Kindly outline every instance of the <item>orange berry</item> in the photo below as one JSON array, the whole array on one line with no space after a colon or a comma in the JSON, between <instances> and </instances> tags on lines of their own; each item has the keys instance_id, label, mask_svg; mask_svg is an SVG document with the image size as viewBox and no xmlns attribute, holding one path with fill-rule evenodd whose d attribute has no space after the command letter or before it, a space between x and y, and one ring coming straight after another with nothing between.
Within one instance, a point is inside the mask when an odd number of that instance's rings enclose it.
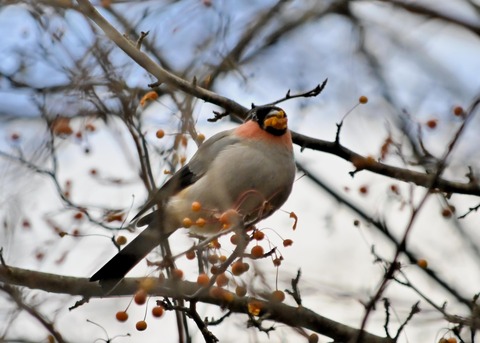
<instances>
[{"instance_id":1,"label":"orange berry","mask_svg":"<svg viewBox=\"0 0 480 343\"><path fill-rule=\"evenodd\" d=\"M230 238L230 242L234 245L237 245L238 244L240 239L238 235L237 234L233 234Z\"/></svg>"},{"instance_id":2,"label":"orange berry","mask_svg":"<svg viewBox=\"0 0 480 343\"><path fill-rule=\"evenodd\" d=\"M214 264L218 262L219 258L217 254L210 254L207 259L208 259L208 261L212 264Z\"/></svg>"},{"instance_id":3,"label":"orange berry","mask_svg":"<svg viewBox=\"0 0 480 343\"><path fill-rule=\"evenodd\" d=\"M390 184L390 189L392 193L397 194L397 195L401 193L400 192L398 186L394 184L392 184L391 186Z\"/></svg>"},{"instance_id":4,"label":"orange berry","mask_svg":"<svg viewBox=\"0 0 480 343\"><path fill-rule=\"evenodd\" d=\"M435 129L437 127L438 121L437 119L431 119L426 122L427 127L431 129Z\"/></svg>"},{"instance_id":5,"label":"orange berry","mask_svg":"<svg viewBox=\"0 0 480 343\"><path fill-rule=\"evenodd\" d=\"M152 315L157 318L161 317L162 316L164 312L164 308L161 306L156 306L152 308Z\"/></svg>"},{"instance_id":6,"label":"orange berry","mask_svg":"<svg viewBox=\"0 0 480 343\"><path fill-rule=\"evenodd\" d=\"M196 226L200 227L200 228L205 226L206 224L206 220L203 218L201 217L197 219L195 223Z\"/></svg>"},{"instance_id":7,"label":"orange berry","mask_svg":"<svg viewBox=\"0 0 480 343\"><path fill-rule=\"evenodd\" d=\"M186 257L188 260L192 260L195 259L196 255L195 251L193 250L188 250L186 253Z\"/></svg>"},{"instance_id":8,"label":"orange berry","mask_svg":"<svg viewBox=\"0 0 480 343\"><path fill-rule=\"evenodd\" d=\"M227 302L231 302L234 301L235 298L233 293L226 291L223 292L223 298L222 296L223 301Z\"/></svg>"},{"instance_id":9,"label":"orange berry","mask_svg":"<svg viewBox=\"0 0 480 343\"><path fill-rule=\"evenodd\" d=\"M283 239L283 246L286 247L291 246L293 244L293 240L289 239L285 239L284 241Z\"/></svg>"},{"instance_id":10,"label":"orange berry","mask_svg":"<svg viewBox=\"0 0 480 343\"><path fill-rule=\"evenodd\" d=\"M359 101L360 104L366 104L368 101L368 97L361 95L363 96L360 96L358 101Z\"/></svg>"},{"instance_id":11,"label":"orange berry","mask_svg":"<svg viewBox=\"0 0 480 343\"><path fill-rule=\"evenodd\" d=\"M276 290L271 293L270 300L274 302L279 302L279 303L284 301L285 299L285 294L283 291L279 290Z\"/></svg>"},{"instance_id":12,"label":"orange berry","mask_svg":"<svg viewBox=\"0 0 480 343\"><path fill-rule=\"evenodd\" d=\"M84 214L81 212L77 212L76 214L75 212L74 219L78 220L82 219Z\"/></svg>"},{"instance_id":13,"label":"orange berry","mask_svg":"<svg viewBox=\"0 0 480 343\"><path fill-rule=\"evenodd\" d=\"M264 250L262 246L257 245L257 246L252 247L251 252L251 253L254 258L259 258L263 256L264 254Z\"/></svg>"},{"instance_id":14,"label":"orange berry","mask_svg":"<svg viewBox=\"0 0 480 343\"><path fill-rule=\"evenodd\" d=\"M216 283L218 287L223 287L227 285L228 285L229 280L226 274L224 273L222 273L217 276Z\"/></svg>"},{"instance_id":15,"label":"orange berry","mask_svg":"<svg viewBox=\"0 0 480 343\"><path fill-rule=\"evenodd\" d=\"M219 261L222 263L226 261L227 260L227 256L223 255L220 255L219 257Z\"/></svg>"},{"instance_id":16,"label":"orange berry","mask_svg":"<svg viewBox=\"0 0 480 343\"><path fill-rule=\"evenodd\" d=\"M246 287L242 286L237 286L235 290L236 295L240 297L244 297L247 293L247 291Z\"/></svg>"},{"instance_id":17,"label":"orange berry","mask_svg":"<svg viewBox=\"0 0 480 343\"><path fill-rule=\"evenodd\" d=\"M116 238L116 243L121 246L126 244L127 242L127 238L125 236L121 235Z\"/></svg>"},{"instance_id":18,"label":"orange berry","mask_svg":"<svg viewBox=\"0 0 480 343\"><path fill-rule=\"evenodd\" d=\"M128 320L128 315L126 311L120 311L116 313L116 319L121 322L124 322Z\"/></svg>"},{"instance_id":19,"label":"orange berry","mask_svg":"<svg viewBox=\"0 0 480 343\"><path fill-rule=\"evenodd\" d=\"M253 234L253 238L258 241L260 241L264 239L265 235L262 231L256 230Z\"/></svg>"},{"instance_id":20,"label":"orange berry","mask_svg":"<svg viewBox=\"0 0 480 343\"><path fill-rule=\"evenodd\" d=\"M238 212L237 211L233 209L229 209L221 214L218 220L223 224L226 225L230 225L236 216L238 216Z\"/></svg>"},{"instance_id":21,"label":"orange berry","mask_svg":"<svg viewBox=\"0 0 480 343\"><path fill-rule=\"evenodd\" d=\"M144 305L147 300L147 292L146 292L142 289L138 291L133 298L133 299L137 305Z\"/></svg>"},{"instance_id":22,"label":"orange berry","mask_svg":"<svg viewBox=\"0 0 480 343\"><path fill-rule=\"evenodd\" d=\"M451 217L453 213L451 209L449 208L444 208L442 211L441 215L445 218L449 218Z\"/></svg>"},{"instance_id":23,"label":"orange berry","mask_svg":"<svg viewBox=\"0 0 480 343\"><path fill-rule=\"evenodd\" d=\"M364 185L359 188L359 192L363 195L366 195L368 192L368 187L365 185Z\"/></svg>"},{"instance_id":24,"label":"orange berry","mask_svg":"<svg viewBox=\"0 0 480 343\"><path fill-rule=\"evenodd\" d=\"M281 258L275 258L273 261L274 266L278 267L279 266L281 265Z\"/></svg>"},{"instance_id":25,"label":"orange berry","mask_svg":"<svg viewBox=\"0 0 480 343\"><path fill-rule=\"evenodd\" d=\"M223 297L225 290L219 287L214 286L209 289L209 295L214 298L219 299L223 298Z\"/></svg>"},{"instance_id":26,"label":"orange berry","mask_svg":"<svg viewBox=\"0 0 480 343\"><path fill-rule=\"evenodd\" d=\"M142 290L137 291L134 296L134 300L136 304L141 305L145 304L147 298L147 294L145 290L141 289Z\"/></svg>"},{"instance_id":27,"label":"orange berry","mask_svg":"<svg viewBox=\"0 0 480 343\"><path fill-rule=\"evenodd\" d=\"M215 275L219 273L220 272L220 268L217 266L213 265L210 269L211 274Z\"/></svg>"},{"instance_id":28,"label":"orange berry","mask_svg":"<svg viewBox=\"0 0 480 343\"><path fill-rule=\"evenodd\" d=\"M201 133L200 132L197 136L197 141L198 143L202 143L205 139L205 135Z\"/></svg>"},{"instance_id":29,"label":"orange berry","mask_svg":"<svg viewBox=\"0 0 480 343\"><path fill-rule=\"evenodd\" d=\"M159 139L163 138L165 135L165 134L164 130L160 129L156 131L156 137Z\"/></svg>"},{"instance_id":30,"label":"orange berry","mask_svg":"<svg viewBox=\"0 0 480 343\"><path fill-rule=\"evenodd\" d=\"M219 242L217 238L215 239L210 242L213 247L213 248L218 249L222 248L221 247L221 244Z\"/></svg>"},{"instance_id":31,"label":"orange berry","mask_svg":"<svg viewBox=\"0 0 480 343\"><path fill-rule=\"evenodd\" d=\"M450 343L457 343L457 339L455 337L451 337L447 339L447 342Z\"/></svg>"},{"instance_id":32,"label":"orange berry","mask_svg":"<svg viewBox=\"0 0 480 343\"><path fill-rule=\"evenodd\" d=\"M191 219L187 217L185 217L182 222L183 227L185 228L189 228L191 227L193 223Z\"/></svg>"},{"instance_id":33,"label":"orange berry","mask_svg":"<svg viewBox=\"0 0 480 343\"><path fill-rule=\"evenodd\" d=\"M143 321L138 321L136 324L136 328L138 331L142 331L146 330L147 326L147 325L146 321L142 320Z\"/></svg>"},{"instance_id":34,"label":"orange berry","mask_svg":"<svg viewBox=\"0 0 480 343\"><path fill-rule=\"evenodd\" d=\"M460 106L455 106L453 110L454 115L456 116L460 116L464 114L464 109Z\"/></svg>"},{"instance_id":35,"label":"orange berry","mask_svg":"<svg viewBox=\"0 0 480 343\"><path fill-rule=\"evenodd\" d=\"M244 263L240 261L237 261L233 263L231 267L231 271L234 276L238 276L244 273L245 272L245 268Z\"/></svg>"},{"instance_id":36,"label":"orange berry","mask_svg":"<svg viewBox=\"0 0 480 343\"><path fill-rule=\"evenodd\" d=\"M317 343L319 342L319 338L318 334L314 333L313 333L308 336L308 343Z\"/></svg>"},{"instance_id":37,"label":"orange berry","mask_svg":"<svg viewBox=\"0 0 480 343\"><path fill-rule=\"evenodd\" d=\"M426 259L419 259L417 262L417 264L420 268L425 269L428 267L428 263Z\"/></svg>"},{"instance_id":38,"label":"orange berry","mask_svg":"<svg viewBox=\"0 0 480 343\"><path fill-rule=\"evenodd\" d=\"M250 265L247 263L243 263L243 267L245 272L249 270L250 269Z\"/></svg>"},{"instance_id":39,"label":"orange berry","mask_svg":"<svg viewBox=\"0 0 480 343\"><path fill-rule=\"evenodd\" d=\"M20 139L20 135L17 133L15 132L11 134L10 139L14 141L16 141Z\"/></svg>"},{"instance_id":40,"label":"orange berry","mask_svg":"<svg viewBox=\"0 0 480 343\"><path fill-rule=\"evenodd\" d=\"M210 279L207 274L203 273L201 274L199 274L197 278L197 284L202 287L206 287L209 284L210 280Z\"/></svg>"},{"instance_id":41,"label":"orange berry","mask_svg":"<svg viewBox=\"0 0 480 343\"><path fill-rule=\"evenodd\" d=\"M201 203L197 201L194 201L191 206L192 210L192 211L197 212L201 210Z\"/></svg>"},{"instance_id":42,"label":"orange berry","mask_svg":"<svg viewBox=\"0 0 480 343\"><path fill-rule=\"evenodd\" d=\"M183 270L179 269L173 269L172 272L172 277L177 280L182 280L184 275Z\"/></svg>"}]
</instances>

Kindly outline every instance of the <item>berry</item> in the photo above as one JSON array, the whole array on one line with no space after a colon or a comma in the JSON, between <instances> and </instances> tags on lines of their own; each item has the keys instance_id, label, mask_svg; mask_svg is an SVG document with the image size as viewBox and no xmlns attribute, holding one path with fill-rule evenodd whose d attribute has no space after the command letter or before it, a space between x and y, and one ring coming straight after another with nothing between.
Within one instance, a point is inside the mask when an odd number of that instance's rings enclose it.
<instances>
[{"instance_id":1,"label":"berry","mask_svg":"<svg viewBox=\"0 0 480 343\"><path fill-rule=\"evenodd\" d=\"M420 268L425 269L428 267L428 263L426 259L419 259L417 262L417 264Z\"/></svg>"},{"instance_id":2,"label":"berry","mask_svg":"<svg viewBox=\"0 0 480 343\"><path fill-rule=\"evenodd\" d=\"M184 228L188 228L192 226L193 223L191 219L187 217L185 217L182 222L182 224Z\"/></svg>"},{"instance_id":3,"label":"berry","mask_svg":"<svg viewBox=\"0 0 480 343\"><path fill-rule=\"evenodd\" d=\"M264 254L264 250L262 246L257 245L257 246L252 247L251 252L251 253L254 258L259 258L263 256Z\"/></svg>"},{"instance_id":4,"label":"berry","mask_svg":"<svg viewBox=\"0 0 480 343\"><path fill-rule=\"evenodd\" d=\"M240 237L236 234L234 234L230 237L230 241L233 245L237 245L239 243Z\"/></svg>"},{"instance_id":5,"label":"berry","mask_svg":"<svg viewBox=\"0 0 480 343\"><path fill-rule=\"evenodd\" d=\"M319 342L319 336L315 333L313 333L308 336L308 343L315 343Z\"/></svg>"},{"instance_id":6,"label":"berry","mask_svg":"<svg viewBox=\"0 0 480 343\"><path fill-rule=\"evenodd\" d=\"M366 195L368 192L368 187L365 185L364 185L359 188L359 192L363 195Z\"/></svg>"},{"instance_id":7,"label":"berry","mask_svg":"<svg viewBox=\"0 0 480 343\"><path fill-rule=\"evenodd\" d=\"M360 104L366 104L368 101L368 97L361 95L363 96L360 96L358 101L359 101Z\"/></svg>"},{"instance_id":8,"label":"berry","mask_svg":"<svg viewBox=\"0 0 480 343\"><path fill-rule=\"evenodd\" d=\"M236 295L240 297L244 297L246 295L247 291L246 287L242 286L237 286L235 290Z\"/></svg>"},{"instance_id":9,"label":"berry","mask_svg":"<svg viewBox=\"0 0 480 343\"><path fill-rule=\"evenodd\" d=\"M437 127L438 121L437 119L431 119L426 122L426 126L431 129L435 129Z\"/></svg>"},{"instance_id":10,"label":"berry","mask_svg":"<svg viewBox=\"0 0 480 343\"><path fill-rule=\"evenodd\" d=\"M79 220L83 218L83 213L81 212L76 212L74 216L74 219Z\"/></svg>"},{"instance_id":11,"label":"berry","mask_svg":"<svg viewBox=\"0 0 480 343\"><path fill-rule=\"evenodd\" d=\"M452 210L449 208L444 208L442 211L441 215L445 218L450 218L452 215Z\"/></svg>"},{"instance_id":12,"label":"berry","mask_svg":"<svg viewBox=\"0 0 480 343\"><path fill-rule=\"evenodd\" d=\"M164 311L164 308L161 306L156 306L152 308L152 315L157 318L159 318L163 315Z\"/></svg>"},{"instance_id":13,"label":"berry","mask_svg":"<svg viewBox=\"0 0 480 343\"><path fill-rule=\"evenodd\" d=\"M213 248L218 249L222 248L221 247L221 245L218 240L219 239L215 239L210 242L213 247Z\"/></svg>"},{"instance_id":14,"label":"berry","mask_svg":"<svg viewBox=\"0 0 480 343\"><path fill-rule=\"evenodd\" d=\"M276 291L273 291L270 297L271 301L280 303L284 301L285 299L285 294L283 291L279 290L274 290Z\"/></svg>"},{"instance_id":15,"label":"berry","mask_svg":"<svg viewBox=\"0 0 480 343\"><path fill-rule=\"evenodd\" d=\"M197 212L201 210L201 203L197 201L194 201L191 206L192 210L192 211Z\"/></svg>"},{"instance_id":16,"label":"berry","mask_svg":"<svg viewBox=\"0 0 480 343\"><path fill-rule=\"evenodd\" d=\"M278 267L279 266L281 265L281 260L283 259L279 258L275 258L273 261L274 266Z\"/></svg>"},{"instance_id":17,"label":"berry","mask_svg":"<svg viewBox=\"0 0 480 343\"><path fill-rule=\"evenodd\" d=\"M180 269L173 269L172 272L172 276L174 279L179 280L183 279L184 274L182 270Z\"/></svg>"},{"instance_id":18,"label":"berry","mask_svg":"<svg viewBox=\"0 0 480 343\"><path fill-rule=\"evenodd\" d=\"M126 311L120 311L116 313L116 319L121 322L124 322L128 320L128 315Z\"/></svg>"},{"instance_id":19,"label":"berry","mask_svg":"<svg viewBox=\"0 0 480 343\"><path fill-rule=\"evenodd\" d=\"M147 298L147 294L145 290L138 290L134 296L134 300L136 304L141 305L145 304Z\"/></svg>"},{"instance_id":20,"label":"berry","mask_svg":"<svg viewBox=\"0 0 480 343\"><path fill-rule=\"evenodd\" d=\"M204 287L208 285L210 281L210 279L207 274L203 273L197 277L197 284L202 287Z\"/></svg>"},{"instance_id":21,"label":"berry","mask_svg":"<svg viewBox=\"0 0 480 343\"><path fill-rule=\"evenodd\" d=\"M253 238L258 241L260 241L264 239L265 234L261 231L258 231L258 230L253 233Z\"/></svg>"},{"instance_id":22,"label":"berry","mask_svg":"<svg viewBox=\"0 0 480 343\"><path fill-rule=\"evenodd\" d=\"M192 260L195 259L196 255L194 250L188 250L186 253L186 257L188 260Z\"/></svg>"},{"instance_id":23,"label":"berry","mask_svg":"<svg viewBox=\"0 0 480 343\"><path fill-rule=\"evenodd\" d=\"M206 220L203 218L201 217L197 219L195 223L196 226L200 227L200 228L205 226L206 224Z\"/></svg>"},{"instance_id":24,"label":"berry","mask_svg":"<svg viewBox=\"0 0 480 343\"><path fill-rule=\"evenodd\" d=\"M121 246L126 244L127 242L127 238L125 236L121 235L116 238L116 243Z\"/></svg>"},{"instance_id":25,"label":"berry","mask_svg":"<svg viewBox=\"0 0 480 343\"><path fill-rule=\"evenodd\" d=\"M160 129L156 131L156 137L159 139L163 138L165 135L165 134L164 130Z\"/></svg>"},{"instance_id":26,"label":"berry","mask_svg":"<svg viewBox=\"0 0 480 343\"><path fill-rule=\"evenodd\" d=\"M146 330L147 326L147 325L146 321L142 320L143 321L138 321L136 324L136 328L138 331L142 331Z\"/></svg>"},{"instance_id":27,"label":"berry","mask_svg":"<svg viewBox=\"0 0 480 343\"><path fill-rule=\"evenodd\" d=\"M289 239L285 239L284 241L283 239L283 246L286 247L291 246L293 244L293 240Z\"/></svg>"},{"instance_id":28,"label":"berry","mask_svg":"<svg viewBox=\"0 0 480 343\"><path fill-rule=\"evenodd\" d=\"M216 283L218 287L223 287L227 285L228 285L229 280L225 273L222 273L217 276Z\"/></svg>"},{"instance_id":29,"label":"berry","mask_svg":"<svg viewBox=\"0 0 480 343\"><path fill-rule=\"evenodd\" d=\"M455 106L453 110L454 115L456 116L460 116L464 114L464 111L462 107L460 106Z\"/></svg>"},{"instance_id":30,"label":"berry","mask_svg":"<svg viewBox=\"0 0 480 343\"><path fill-rule=\"evenodd\" d=\"M223 298L224 294L226 291L219 287L218 287L212 286L209 291L209 295L214 298L219 299Z\"/></svg>"},{"instance_id":31,"label":"berry","mask_svg":"<svg viewBox=\"0 0 480 343\"><path fill-rule=\"evenodd\" d=\"M208 261L212 264L213 264L217 263L219 259L218 255L214 254L212 254L208 256Z\"/></svg>"},{"instance_id":32,"label":"berry","mask_svg":"<svg viewBox=\"0 0 480 343\"><path fill-rule=\"evenodd\" d=\"M244 263L240 261L237 261L232 264L231 271L234 276L238 276L244 273L245 271Z\"/></svg>"}]
</instances>

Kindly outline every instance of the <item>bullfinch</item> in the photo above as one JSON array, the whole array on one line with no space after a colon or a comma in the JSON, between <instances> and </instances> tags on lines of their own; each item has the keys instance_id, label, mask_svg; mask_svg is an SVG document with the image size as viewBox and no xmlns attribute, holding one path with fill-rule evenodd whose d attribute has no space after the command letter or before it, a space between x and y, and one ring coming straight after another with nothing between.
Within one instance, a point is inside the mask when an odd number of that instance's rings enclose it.
<instances>
[{"instance_id":1,"label":"bullfinch","mask_svg":"<svg viewBox=\"0 0 480 343\"><path fill-rule=\"evenodd\" d=\"M148 226L136 238L110 260L91 277L89 281L99 281L105 291L111 291L132 268L137 264L153 249L177 229L185 227L197 234L205 236L219 232L226 224L221 219L223 213L234 210L246 228L269 216L284 204L291 192L295 176L295 167L291 135L287 125L287 116L285 111L275 106L260 106L252 108L248 113L246 121L241 125L233 129L217 133L202 144L189 162L176 172L147 202L131 222L131 226Z\"/></svg>"}]
</instances>

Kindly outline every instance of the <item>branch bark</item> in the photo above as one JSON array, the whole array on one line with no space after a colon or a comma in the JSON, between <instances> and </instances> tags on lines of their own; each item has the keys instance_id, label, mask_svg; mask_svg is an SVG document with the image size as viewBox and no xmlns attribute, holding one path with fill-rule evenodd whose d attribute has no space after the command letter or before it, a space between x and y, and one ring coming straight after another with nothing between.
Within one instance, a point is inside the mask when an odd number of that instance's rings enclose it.
<instances>
[{"instance_id":1,"label":"branch bark","mask_svg":"<svg viewBox=\"0 0 480 343\"><path fill-rule=\"evenodd\" d=\"M187 281L177 281L167 280L161 285L156 277L151 279L153 286L149 291L151 296L167 297L189 301L193 300L226 308L233 312L238 313L248 314L248 303L252 301L261 304L262 312L258 315L263 316L267 315L269 320L281 323L293 327L301 327L311 330L340 342L346 342L355 341L360 334L360 330L351 327L322 316L303 306L295 307L280 303L274 303L250 297L239 297L227 291L228 297L216 298L209 294L209 289L203 289L195 283ZM0 270L0 282L54 293L76 295L81 296L87 299L94 298L101 298L105 296L100 286L96 283L89 282L87 278L71 277L40 272L1 265ZM108 297L119 296L130 296L138 290L140 284L145 282L145 278L126 278L112 292ZM392 339L363 332L359 342L370 343L393 343ZM190 298L195 293L195 299Z\"/></svg>"}]
</instances>

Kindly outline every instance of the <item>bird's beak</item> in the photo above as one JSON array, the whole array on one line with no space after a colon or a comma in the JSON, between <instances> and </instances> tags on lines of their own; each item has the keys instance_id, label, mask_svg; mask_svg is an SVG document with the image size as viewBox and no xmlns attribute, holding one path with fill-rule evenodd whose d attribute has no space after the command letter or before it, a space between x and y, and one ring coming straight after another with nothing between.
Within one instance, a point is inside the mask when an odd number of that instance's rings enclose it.
<instances>
[{"instance_id":1,"label":"bird's beak","mask_svg":"<svg viewBox=\"0 0 480 343\"><path fill-rule=\"evenodd\" d=\"M277 130L284 130L287 128L287 124L288 120L286 114L283 110L279 110L269 114L267 118L264 120L264 124L265 128L270 127L271 127Z\"/></svg>"}]
</instances>

